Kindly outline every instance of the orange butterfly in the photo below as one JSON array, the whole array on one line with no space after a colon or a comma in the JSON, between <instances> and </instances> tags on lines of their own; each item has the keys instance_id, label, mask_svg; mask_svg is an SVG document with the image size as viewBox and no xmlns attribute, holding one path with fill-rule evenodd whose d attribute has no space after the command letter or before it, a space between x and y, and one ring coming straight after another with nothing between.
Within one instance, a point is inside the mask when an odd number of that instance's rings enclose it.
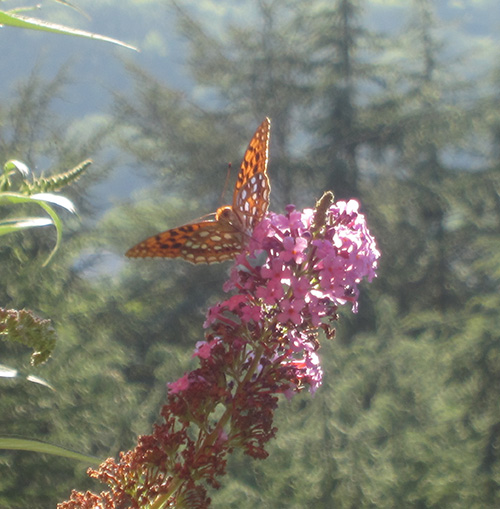
<instances>
[{"instance_id":1,"label":"orange butterfly","mask_svg":"<svg viewBox=\"0 0 500 509\"><path fill-rule=\"evenodd\" d=\"M219 207L213 219L190 223L158 234L144 240L127 251L125 256L138 258L155 257L182 258L192 263L214 263L232 259L241 251L248 236L265 215L269 206L270 186L267 171L270 125L270 121L267 117L256 131L245 153L240 169L233 196L233 204Z\"/></svg>"}]
</instances>

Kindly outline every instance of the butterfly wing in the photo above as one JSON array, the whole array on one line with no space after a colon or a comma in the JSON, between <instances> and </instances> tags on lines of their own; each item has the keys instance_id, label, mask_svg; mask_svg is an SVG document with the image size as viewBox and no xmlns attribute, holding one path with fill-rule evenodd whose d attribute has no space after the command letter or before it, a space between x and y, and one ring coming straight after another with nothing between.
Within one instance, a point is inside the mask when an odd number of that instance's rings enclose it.
<instances>
[{"instance_id":1,"label":"butterfly wing","mask_svg":"<svg viewBox=\"0 0 500 509\"><path fill-rule=\"evenodd\" d=\"M174 228L148 238L133 247L126 252L127 257L141 258L152 257L182 258L192 263L214 263L232 259L242 250L241 233L234 229L231 225L212 220L207 220Z\"/></svg>"},{"instance_id":2,"label":"butterfly wing","mask_svg":"<svg viewBox=\"0 0 500 509\"><path fill-rule=\"evenodd\" d=\"M150 257L182 258L192 263L214 263L232 259L242 250L244 237L248 231L252 231L255 226L263 217L267 211L269 203L270 186L267 171L270 121L267 117L256 131L244 155L233 196L233 206L224 206L217 211L215 220L209 220L192 223L168 230L148 238L133 247L126 252L127 257L143 258Z\"/></svg>"},{"instance_id":3,"label":"butterfly wing","mask_svg":"<svg viewBox=\"0 0 500 509\"><path fill-rule=\"evenodd\" d=\"M237 180L233 197L233 209L238 212L242 219L246 231L252 231L256 224L260 222L267 211L269 205L270 185L267 173L268 154L270 129L270 121L267 117L258 128L249 144L240 167L240 171Z\"/></svg>"}]
</instances>

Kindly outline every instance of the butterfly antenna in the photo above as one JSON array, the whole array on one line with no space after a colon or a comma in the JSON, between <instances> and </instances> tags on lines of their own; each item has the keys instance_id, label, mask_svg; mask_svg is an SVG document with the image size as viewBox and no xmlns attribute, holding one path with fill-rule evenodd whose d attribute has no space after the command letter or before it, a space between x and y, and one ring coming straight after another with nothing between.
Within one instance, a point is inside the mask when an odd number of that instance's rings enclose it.
<instances>
[{"instance_id":1,"label":"butterfly antenna","mask_svg":"<svg viewBox=\"0 0 500 509\"><path fill-rule=\"evenodd\" d=\"M223 203L224 197L225 194L228 186L230 173L231 171L232 166L231 163L228 163L228 168L226 176L225 182L221 196L221 203Z\"/></svg>"},{"instance_id":2,"label":"butterfly antenna","mask_svg":"<svg viewBox=\"0 0 500 509\"><path fill-rule=\"evenodd\" d=\"M193 220L186 224L191 224L196 223L202 221L215 219L215 212L213 213L206 214L202 216L201 216L196 219Z\"/></svg>"}]
</instances>

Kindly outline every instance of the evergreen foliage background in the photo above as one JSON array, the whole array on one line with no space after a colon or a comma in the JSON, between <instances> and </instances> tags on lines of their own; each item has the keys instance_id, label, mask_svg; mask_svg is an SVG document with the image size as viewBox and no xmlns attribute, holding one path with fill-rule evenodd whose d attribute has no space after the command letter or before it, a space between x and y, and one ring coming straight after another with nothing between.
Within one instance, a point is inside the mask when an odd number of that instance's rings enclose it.
<instances>
[{"instance_id":1,"label":"evergreen foliage background","mask_svg":"<svg viewBox=\"0 0 500 509\"><path fill-rule=\"evenodd\" d=\"M441 4L427 0L406 1L401 30L374 29L364 14L372 5L362 0L261 0L257 2L227 2L220 26L208 22L214 3L171 3L166 11L162 2L128 3L122 19L114 1L81 7L97 10L95 31L107 33L100 24L111 18L110 30L135 17L133 40L143 30L145 48L163 48L184 71L176 86L147 69L151 53L125 63L132 87L116 86L98 113L76 120L59 103L70 78L92 88L90 77L64 69L47 79L41 66L29 73L0 105L0 156L56 171L92 156L95 170L69 191L79 210L79 221L67 217L64 245L48 268L40 267L51 244L50 231L2 237L0 249L0 306L29 309L53 320L60 340L51 362L33 370L57 390L3 378L0 411L1 434L40 439L103 458L134 446L136 435L148 432L165 397L166 385L195 365L190 357L196 341L202 339L203 312L221 296L228 265L197 267L178 261L125 261L122 252L144 237L211 212L219 206L228 161L232 161L233 177L223 202L229 202L235 172L250 136L265 115L272 117L270 172L272 188L271 209L281 212L287 203L311 207L326 189L333 189L337 198L359 198L383 254L377 281L365 287L358 316L343 315L335 340L322 340L321 354L326 381L313 399L306 393L282 404L277 415L278 437L269 447L270 458L259 463L237 455L232 458L221 490L213 493L213 507L266 508L439 507L496 508L500 506L500 412L498 402L500 386L500 277L499 68L476 72L477 54L449 44L454 28L443 22ZM68 497L71 488L100 490L85 475L86 466L70 460L22 452L0 452L0 508L47 508ZM28 356L21 348L1 342L2 364L21 368ZM156 14L169 20L171 48L165 47L164 36L147 27ZM105 203L125 181L138 188L128 197ZM99 52L100 47L79 41L80 50ZM122 64L103 49L111 68Z\"/></svg>"}]
</instances>

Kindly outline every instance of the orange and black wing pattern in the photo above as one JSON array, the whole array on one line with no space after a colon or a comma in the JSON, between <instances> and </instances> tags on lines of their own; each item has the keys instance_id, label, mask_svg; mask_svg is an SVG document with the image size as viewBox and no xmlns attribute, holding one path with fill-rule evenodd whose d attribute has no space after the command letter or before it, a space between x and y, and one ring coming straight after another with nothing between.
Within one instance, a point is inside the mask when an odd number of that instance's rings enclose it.
<instances>
[{"instance_id":1,"label":"orange and black wing pattern","mask_svg":"<svg viewBox=\"0 0 500 509\"><path fill-rule=\"evenodd\" d=\"M242 250L244 238L264 216L267 211L269 203L270 186L267 171L270 122L267 117L256 131L244 155L233 196L233 206L221 207L217 212L215 219L195 222L174 228L147 238L127 251L125 256L136 258L158 257L173 258L179 257L192 263L214 263L232 259Z\"/></svg>"},{"instance_id":2,"label":"orange and black wing pattern","mask_svg":"<svg viewBox=\"0 0 500 509\"><path fill-rule=\"evenodd\" d=\"M267 117L256 131L245 153L240 169L233 196L233 209L239 213L242 217L246 231L252 231L256 224L260 222L267 211L269 205L270 191L270 185L267 172L270 130L270 121Z\"/></svg>"}]
</instances>

